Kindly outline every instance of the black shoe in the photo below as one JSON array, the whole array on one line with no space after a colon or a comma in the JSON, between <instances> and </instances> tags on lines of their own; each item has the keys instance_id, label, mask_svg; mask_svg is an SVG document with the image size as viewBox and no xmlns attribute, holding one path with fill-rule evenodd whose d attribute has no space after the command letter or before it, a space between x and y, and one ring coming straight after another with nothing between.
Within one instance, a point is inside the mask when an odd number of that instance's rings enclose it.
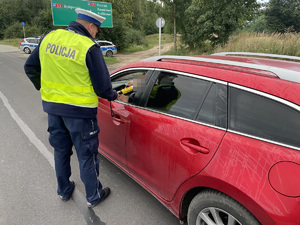
<instances>
[{"instance_id":1,"label":"black shoe","mask_svg":"<svg viewBox=\"0 0 300 225\"><path fill-rule=\"evenodd\" d=\"M111 188L107 187L103 189L102 188L101 199L100 197L99 201L96 202L92 204L93 203L88 202L87 204L88 208L92 208L96 206L105 200L110 194L110 189Z\"/></svg>"},{"instance_id":2,"label":"black shoe","mask_svg":"<svg viewBox=\"0 0 300 225\"><path fill-rule=\"evenodd\" d=\"M66 201L70 200L71 197L75 188L75 182L74 181L70 181L72 182L72 189L73 187L71 194L70 193L69 197L64 197L60 195L58 196L62 199L61 200L66 202Z\"/></svg>"}]
</instances>

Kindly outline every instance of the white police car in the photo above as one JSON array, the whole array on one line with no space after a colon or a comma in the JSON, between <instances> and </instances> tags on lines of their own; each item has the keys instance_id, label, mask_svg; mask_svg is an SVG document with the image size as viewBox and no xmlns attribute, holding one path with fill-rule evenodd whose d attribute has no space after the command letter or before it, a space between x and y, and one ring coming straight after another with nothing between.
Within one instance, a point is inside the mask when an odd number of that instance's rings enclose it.
<instances>
[{"instance_id":1,"label":"white police car","mask_svg":"<svg viewBox=\"0 0 300 225\"><path fill-rule=\"evenodd\" d=\"M20 43L20 50L25 52L26 54L30 54L38 45L40 41L41 38L37 37L30 37L28 38L24 38Z\"/></svg>"},{"instance_id":2,"label":"white police car","mask_svg":"<svg viewBox=\"0 0 300 225\"><path fill-rule=\"evenodd\" d=\"M111 57L115 54L117 53L117 48L112 42L101 40L97 40L96 42L100 44L103 55L108 56L106 57Z\"/></svg>"}]
</instances>

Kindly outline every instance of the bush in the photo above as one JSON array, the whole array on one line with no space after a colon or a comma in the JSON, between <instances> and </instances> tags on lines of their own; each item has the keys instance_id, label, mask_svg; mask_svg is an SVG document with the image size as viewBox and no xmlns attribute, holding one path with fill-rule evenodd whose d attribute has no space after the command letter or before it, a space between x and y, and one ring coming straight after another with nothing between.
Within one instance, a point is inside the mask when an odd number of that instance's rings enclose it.
<instances>
[{"instance_id":1,"label":"bush","mask_svg":"<svg viewBox=\"0 0 300 225\"><path fill-rule=\"evenodd\" d=\"M7 27L9 28L5 29L4 34L4 38L7 39L16 38L20 38L24 37L23 30L23 29L20 23L18 22L16 22L12 25Z\"/></svg>"},{"instance_id":2,"label":"bush","mask_svg":"<svg viewBox=\"0 0 300 225\"><path fill-rule=\"evenodd\" d=\"M20 22L15 22L14 24L5 29L4 33L4 37L5 39L18 38L24 38L24 34L23 29ZM39 28L31 26L27 26L26 28L25 26L25 33L26 37L37 36L41 35L40 34L40 32Z\"/></svg>"},{"instance_id":3,"label":"bush","mask_svg":"<svg viewBox=\"0 0 300 225\"><path fill-rule=\"evenodd\" d=\"M129 44L143 45L147 45L147 41L146 41L144 33L138 30L132 29L128 29L126 33L126 39Z\"/></svg>"},{"instance_id":4,"label":"bush","mask_svg":"<svg viewBox=\"0 0 300 225\"><path fill-rule=\"evenodd\" d=\"M101 30L101 34L96 37L100 40L106 40L111 41L117 46L118 50L119 51L123 51L122 50L127 48L132 45L147 45L147 42L143 33L143 32L132 29L134 28L129 28L126 25L125 21L119 20L114 23L114 27L113 29L109 28L102 28Z\"/></svg>"},{"instance_id":5,"label":"bush","mask_svg":"<svg viewBox=\"0 0 300 225\"><path fill-rule=\"evenodd\" d=\"M124 20L119 20L115 22L114 21L114 25L113 29L109 28L102 28L101 30L101 34L96 37L100 40L106 40L111 41L117 46L118 50L119 51L127 47L128 45L128 43L126 41L126 31L127 29L126 24Z\"/></svg>"}]
</instances>

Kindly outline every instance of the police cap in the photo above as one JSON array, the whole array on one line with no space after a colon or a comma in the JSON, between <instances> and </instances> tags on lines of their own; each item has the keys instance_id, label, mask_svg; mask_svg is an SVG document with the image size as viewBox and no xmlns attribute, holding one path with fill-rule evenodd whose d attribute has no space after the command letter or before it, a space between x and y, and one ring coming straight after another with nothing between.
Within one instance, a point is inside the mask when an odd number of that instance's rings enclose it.
<instances>
[{"instance_id":1,"label":"police cap","mask_svg":"<svg viewBox=\"0 0 300 225\"><path fill-rule=\"evenodd\" d=\"M77 17L78 18L88 21L95 24L99 26L104 22L106 18L99 15L90 11L78 8L76 8L75 11L78 14Z\"/></svg>"}]
</instances>

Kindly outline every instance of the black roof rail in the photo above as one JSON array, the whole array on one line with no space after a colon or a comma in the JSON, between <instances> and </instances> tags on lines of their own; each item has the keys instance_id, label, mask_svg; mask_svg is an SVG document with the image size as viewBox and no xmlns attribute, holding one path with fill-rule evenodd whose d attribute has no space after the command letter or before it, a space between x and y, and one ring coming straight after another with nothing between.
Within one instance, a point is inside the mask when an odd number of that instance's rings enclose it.
<instances>
[{"instance_id":1,"label":"black roof rail","mask_svg":"<svg viewBox=\"0 0 300 225\"><path fill-rule=\"evenodd\" d=\"M293 70L286 69L272 66L260 65L248 63L234 61L219 59L201 57L191 56L180 56L168 55L164 55L162 56L156 56L145 59L141 61L160 61L164 59L182 60L186 60L198 62L203 62L219 64L224 65L229 65L247 68L261 70L271 72L278 76L281 79L287 80L295 82L300 83L300 72Z\"/></svg>"},{"instance_id":2,"label":"black roof rail","mask_svg":"<svg viewBox=\"0 0 300 225\"><path fill-rule=\"evenodd\" d=\"M294 56L285 55L273 54L263 53L245 52L222 52L220 53L216 53L211 55L224 56L236 56L234 55L243 56L256 56L266 58L273 58L282 59L295 60L299 60L300 62L300 57Z\"/></svg>"}]
</instances>

